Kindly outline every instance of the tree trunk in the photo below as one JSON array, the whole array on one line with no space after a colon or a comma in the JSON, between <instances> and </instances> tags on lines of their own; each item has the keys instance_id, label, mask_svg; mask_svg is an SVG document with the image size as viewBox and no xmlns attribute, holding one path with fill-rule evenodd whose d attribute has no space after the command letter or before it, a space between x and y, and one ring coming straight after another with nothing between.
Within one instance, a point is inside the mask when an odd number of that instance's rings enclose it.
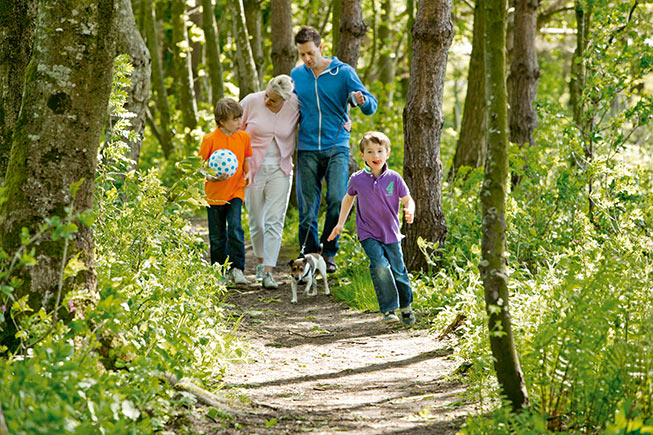
<instances>
[{"instance_id":1,"label":"tree trunk","mask_svg":"<svg viewBox=\"0 0 653 435\"><path fill-rule=\"evenodd\" d=\"M340 44L340 32L341 20L343 5L344 0L333 0L332 17L332 30L333 34L332 39L332 53L338 53L339 48Z\"/></svg>"},{"instance_id":2,"label":"tree trunk","mask_svg":"<svg viewBox=\"0 0 653 435\"><path fill-rule=\"evenodd\" d=\"M366 31L366 25L362 16L362 9L360 0L343 0L340 24L340 36L337 54L338 59L350 65L356 70L359 56L361 43Z\"/></svg>"},{"instance_id":3,"label":"tree trunk","mask_svg":"<svg viewBox=\"0 0 653 435\"><path fill-rule=\"evenodd\" d=\"M203 52L204 44L200 41L193 41L189 39L191 50L191 66L193 82L193 87L196 100L205 102L209 100L204 95L204 91L203 80L199 73L200 64L203 62ZM201 11L201 0L195 0L194 6L189 14L189 20L198 28L203 28L203 17Z\"/></svg>"},{"instance_id":4,"label":"tree trunk","mask_svg":"<svg viewBox=\"0 0 653 435\"><path fill-rule=\"evenodd\" d=\"M151 56L152 81L154 88L156 106L159 117L158 137L162 148L163 153L166 159L169 159L172 153L172 148L170 130L170 113L167 98L167 91L165 87L164 76L158 33L156 27L157 18L155 10L153 6L153 0L143 0L145 11L145 31L148 45Z\"/></svg>"},{"instance_id":5,"label":"tree trunk","mask_svg":"<svg viewBox=\"0 0 653 435\"><path fill-rule=\"evenodd\" d=\"M505 219L505 200L507 192L508 162L508 134L507 99L505 77L505 0L485 0L485 23L486 27L485 44L486 59L485 63L488 109L488 154L485 165L485 177L480 194L482 206L482 260L479 267L484 286L487 311L489 317L490 343L498 381L503 393L511 403L513 410L519 410L528 405L528 398L513 338L509 306L505 249L506 228Z\"/></svg>"},{"instance_id":6,"label":"tree trunk","mask_svg":"<svg viewBox=\"0 0 653 435\"><path fill-rule=\"evenodd\" d=\"M418 4L418 8L413 33L413 56L410 81L406 105L403 113L405 146L404 176L417 205L414 224L405 226L406 237L404 241L404 249L407 268L411 270L427 269L428 264L418 245L418 238L422 238L438 247L443 247L447 231L441 199L442 175L442 166L440 158L440 139L444 118L442 102L448 51L453 38L453 24L451 18L451 0L432 1L422 0Z\"/></svg>"},{"instance_id":7,"label":"tree trunk","mask_svg":"<svg viewBox=\"0 0 653 435\"><path fill-rule=\"evenodd\" d=\"M186 19L185 0L172 0L171 14L172 24L172 43L175 68L176 86L178 91L179 101L179 107L182 113L183 125L192 131L196 126L198 117L197 108L193 83L190 47L186 25Z\"/></svg>"},{"instance_id":8,"label":"tree trunk","mask_svg":"<svg viewBox=\"0 0 653 435\"><path fill-rule=\"evenodd\" d=\"M260 7L261 0L243 0L247 29L251 48L258 79L258 86L260 90L263 86L263 78L265 62L262 40L262 19Z\"/></svg>"},{"instance_id":9,"label":"tree trunk","mask_svg":"<svg viewBox=\"0 0 653 435\"><path fill-rule=\"evenodd\" d=\"M217 26L212 0L202 0L203 28L206 42L205 51L206 60L211 87L211 102L214 107L215 103L224 96L224 88L222 64L220 60L220 52L219 33Z\"/></svg>"},{"instance_id":10,"label":"tree trunk","mask_svg":"<svg viewBox=\"0 0 653 435\"><path fill-rule=\"evenodd\" d=\"M271 55L273 66L273 77L282 74L289 75L297 60L297 52L294 45L292 27L292 9L290 0L271 0L271 28L275 30L270 35L272 44Z\"/></svg>"},{"instance_id":11,"label":"tree trunk","mask_svg":"<svg viewBox=\"0 0 653 435\"><path fill-rule=\"evenodd\" d=\"M146 119L147 106L150 90L151 62L150 54L139 31L132 11L131 0L120 0L117 20L117 54L128 54L131 58L131 63L134 69L130 75L130 86L124 108L135 115L130 121L131 127L130 131L134 132L133 139L126 137L122 140L130 147L130 158L134 160L134 167L138 164Z\"/></svg>"},{"instance_id":12,"label":"tree trunk","mask_svg":"<svg viewBox=\"0 0 653 435\"><path fill-rule=\"evenodd\" d=\"M29 62L33 44L37 9L36 0L25 0L21 1L9 0L0 0L0 31L0 93L0 186L4 179L9 159L11 148L11 138L19 113L23 90L25 71Z\"/></svg>"},{"instance_id":13,"label":"tree trunk","mask_svg":"<svg viewBox=\"0 0 653 435\"><path fill-rule=\"evenodd\" d=\"M509 115L510 141L519 144L520 148L533 145L533 133L538 124L538 118L534 104L537 94L537 86L540 75L535 43L538 5L539 0L515 0L514 11L513 51L511 57L510 73L507 80L509 100ZM512 182L513 187L518 183L519 177L514 174Z\"/></svg>"},{"instance_id":14,"label":"tree trunk","mask_svg":"<svg viewBox=\"0 0 653 435\"><path fill-rule=\"evenodd\" d=\"M487 152L486 137L487 130L486 117L485 84L484 23L483 0L477 0L475 7L474 14L472 49L468 71L467 87L460 133L452 166L447 177L452 181L460 167L465 166L476 168L484 165Z\"/></svg>"},{"instance_id":15,"label":"tree trunk","mask_svg":"<svg viewBox=\"0 0 653 435\"><path fill-rule=\"evenodd\" d=\"M21 247L21 228L27 228L32 235L49 217L65 217L69 206L76 214L92 208L97 151L111 88L116 37L115 28L118 0L69 0L64 7L49 0L39 0L37 34L31 60L26 72L21 111L15 129L5 185L8 200L0 207L0 244L11 256ZM76 302L77 308L83 311L84 305L95 303L98 299L91 227L77 221L78 231L68 243L61 238L55 240L45 237L33 246L37 262L35 266L21 270L22 286L16 289L15 298L27 295L30 307L36 311L43 307L49 311L55 309L62 264L69 258L76 257L85 267L80 273L63 281L61 301L67 291L79 292L86 300ZM14 344L10 322L0 342ZM73 183L80 183L75 196L70 192ZM60 309L62 316L69 310Z\"/></svg>"},{"instance_id":16,"label":"tree trunk","mask_svg":"<svg viewBox=\"0 0 653 435\"><path fill-rule=\"evenodd\" d=\"M246 95L259 91L258 77L253 55L249 41L249 37L246 25L246 21L243 6L243 0L234 0L229 2L232 19L232 26L236 43L237 53L237 62L239 73L239 99L242 100Z\"/></svg>"},{"instance_id":17,"label":"tree trunk","mask_svg":"<svg viewBox=\"0 0 653 435\"><path fill-rule=\"evenodd\" d=\"M392 0L384 0L382 4L381 24L378 31L378 37L381 49L378 63L379 79L384 85L394 83L395 69L395 53L394 53L391 35L393 21L392 8ZM392 103L392 91L387 92L387 101Z\"/></svg>"}]
</instances>

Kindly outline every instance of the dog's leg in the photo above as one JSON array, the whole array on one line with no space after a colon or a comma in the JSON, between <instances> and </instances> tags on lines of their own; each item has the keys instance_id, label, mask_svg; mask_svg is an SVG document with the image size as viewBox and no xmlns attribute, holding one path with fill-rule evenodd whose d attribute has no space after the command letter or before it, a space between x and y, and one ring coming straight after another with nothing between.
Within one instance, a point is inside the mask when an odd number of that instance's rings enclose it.
<instances>
[{"instance_id":1,"label":"dog's leg","mask_svg":"<svg viewBox=\"0 0 653 435\"><path fill-rule=\"evenodd\" d=\"M326 265L327 264L322 265L322 263L319 268L319 272L323 279L325 288L325 294L328 295L330 294L330 291L327 278Z\"/></svg>"},{"instance_id":2,"label":"dog's leg","mask_svg":"<svg viewBox=\"0 0 653 435\"><path fill-rule=\"evenodd\" d=\"M294 282L294 277L291 277L291 281L292 297L291 303L297 303L297 285L295 281Z\"/></svg>"},{"instance_id":3,"label":"dog's leg","mask_svg":"<svg viewBox=\"0 0 653 435\"><path fill-rule=\"evenodd\" d=\"M306 277L306 281L305 294L308 295L313 295L316 293L311 293L310 291L312 287L313 283L313 279L311 275L309 274L310 275Z\"/></svg>"}]
</instances>

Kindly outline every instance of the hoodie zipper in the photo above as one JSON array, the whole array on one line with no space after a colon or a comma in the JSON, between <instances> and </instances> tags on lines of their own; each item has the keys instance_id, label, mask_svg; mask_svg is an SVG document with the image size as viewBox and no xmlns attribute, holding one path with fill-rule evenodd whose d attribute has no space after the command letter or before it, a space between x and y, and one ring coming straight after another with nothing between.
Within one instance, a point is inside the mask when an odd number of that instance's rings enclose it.
<instances>
[{"instance_id":1,"label":"hoodie zipper","mask_svg":"<svg viewBox=\"0 0 653 435\"><path fill-rule=\"evenodd\" d=\"M318 114L318 151L321 151L321 123L322 119L321 112L320 101L318 92L317 81L319 76L315 76L315 91L316 99Z\"/></svg>"}]
</instances>

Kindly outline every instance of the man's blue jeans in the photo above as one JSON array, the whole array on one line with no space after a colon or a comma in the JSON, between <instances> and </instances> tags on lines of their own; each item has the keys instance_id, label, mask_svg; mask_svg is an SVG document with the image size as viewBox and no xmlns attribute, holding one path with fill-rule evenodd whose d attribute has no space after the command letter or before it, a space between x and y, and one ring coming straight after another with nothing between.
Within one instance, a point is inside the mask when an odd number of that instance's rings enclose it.
<instances>
[{"instance_id":1,"label":"man's blue jeans","mask_svg":"<svg viewBox=\"0 0 653 435\"><path fill-rule=\"evenodd\" d=\"M244 233L241 222L242 199L238 198L234 198L224 205L211 205L207 210L209 231L210 253L211 264L215 263L224 264L228 257L231 262L233 267L244 270L245 264L245 256Z\"/></svg>"},{"instance_id":2,"label":"man's blue jeans","mask_svg":"<svg viewBox=\"0 0 653 435\"><path fill-rule=\"evenodd\" d=\"M407 271L403 260L403 256L400 242L386 244L371 238L361 241L361 244L370 260L370 271L380 310L383 313L410 306L413 300L412 290Z\"/></svg>"},{"instance_id":3,"label":"man's blue jeans","mask_svg":"<svg viewBox=\"0 0 653 435\"><path fill-rule=\"evenodd\" d=\"M320 242L318 242L318 215L320 206L322 187L322 180L326 179L326 215L320 240L322 244L322 253L327 256L335 256L338 250L337 238L329 242L327 239L338 220L341 202L346 192L349 173L349 147L336 147L327 150L315 151L298 151L297 164L297 189L299 216L299 239L300 249L306 240L305 253L320 252Z\"/></svg>"}]
</instances>

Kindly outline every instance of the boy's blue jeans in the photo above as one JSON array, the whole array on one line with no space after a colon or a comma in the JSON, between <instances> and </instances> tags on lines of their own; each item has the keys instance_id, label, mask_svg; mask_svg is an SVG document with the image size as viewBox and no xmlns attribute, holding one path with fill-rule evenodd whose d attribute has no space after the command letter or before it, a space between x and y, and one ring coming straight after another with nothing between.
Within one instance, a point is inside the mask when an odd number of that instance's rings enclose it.
<instances>
[{"instance_id":1,"label":"boy's blue jeans","mask_svg":"<svg viewBox=\"0 0 653 435\"><path fill-rule=\"evenodd\" d=\"M234 198L224 205L212 205L207 208L210 248L210 258L212 264L217 263L224 264L228 257L231 262L233 267L244 270L245 264L245 256L244 233L241 222L242 199L238 198Z\"/></svg>"},{"instance_id":2,"label":"boy's blue jeans","mask_svg":"<svg viewBox=\"0 0 653 435\"><path fill-rule=\"evenodd\" d=\"M341 202L346 192L349 173L349 148L341 147L318 151L299 151L297 158L297 191L299 215L299 239L300 249L306 239L305 253L320 252L320 242L318 242L318 215L320 206L322 187L322 179L326 179L326 214L321 238L322 248L322 253L327 256L335 256L338 250L337 238L332 241L326 241L338 220Z\"/></svg>"},{"instance_id":3,"label":"boy's blue jeans","mask_svg":"<svg viewBox=\"0 0 653 435\"><path fill-rule=\"evenodd\" d=\"M386 244L371 238L361 241L361 244L370 260L370 271L380 310L383 313L410 306L413 300L412 290L406 268L403 259L403 255L400 242Z\"/></svg>"}]
</instances>

